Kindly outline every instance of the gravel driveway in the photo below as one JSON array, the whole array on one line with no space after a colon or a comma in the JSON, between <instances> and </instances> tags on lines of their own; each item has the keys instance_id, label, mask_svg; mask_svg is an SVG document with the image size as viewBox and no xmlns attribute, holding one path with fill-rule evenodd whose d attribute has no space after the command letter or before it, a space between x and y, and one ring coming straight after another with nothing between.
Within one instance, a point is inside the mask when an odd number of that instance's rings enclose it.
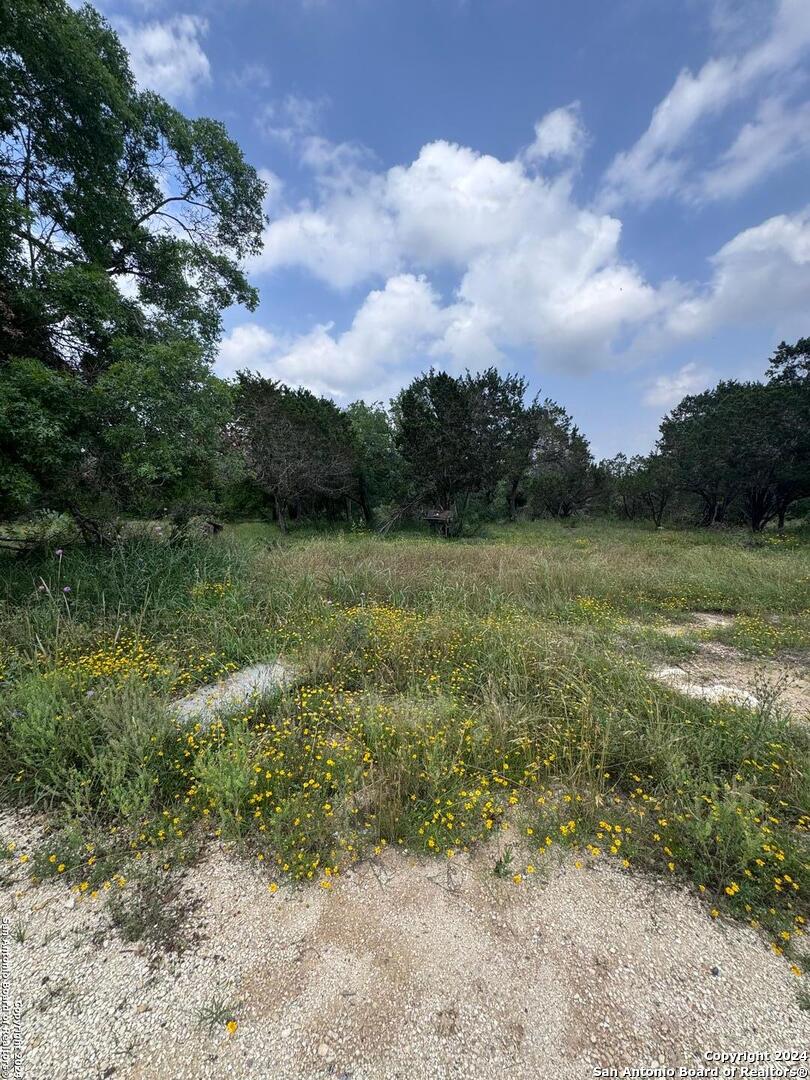
<instances>
[{"instance_id":1,"label":"gravel driveway","mask_svg":"<svg viewBox=\"0 0 810 1080\"><path fill-rule=\"evenodd\" d=\"M491 853L431 862L392 852L345 875L328 891L313 887L268 891L267 877L222 848L213 848L184 880L191 945L179 956L152 958L140 945L123 945L98 903L75 902L59 883L31 887L16 868L16 880L0 892L0 907L25 934L11 933L9 945L13 994L22 998L26 1080L109 1077L131 1080L214 1077L364 1080L515 1077L536 1080L592 1077L595 1067L699 1065L704 1052L806 1049L810 1044L810 1015L797 1007L798 980L753 930L712 921L692 894L598 863L578 869L570 860L519 885L493 877Z\"/></svg>"}]
</instances>

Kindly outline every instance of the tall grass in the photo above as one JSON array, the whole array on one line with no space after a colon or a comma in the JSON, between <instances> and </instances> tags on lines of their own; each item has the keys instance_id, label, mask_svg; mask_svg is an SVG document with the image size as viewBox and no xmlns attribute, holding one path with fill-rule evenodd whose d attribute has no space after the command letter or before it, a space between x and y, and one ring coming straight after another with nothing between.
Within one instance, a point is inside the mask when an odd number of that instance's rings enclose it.
<instances>
[{"instance_id":1,"label":"tall grass","mask_svg":"<svg viewBox=\"0 0 810 1080\"><path fill-rule=\"evenodd\" d=\"M521 852L514 879L522 880L556 849L573 844L584 857L691 881L706 895L708 906L769 927L777 948L796 949L808 912L808 736L769 703L756 711L690 700L651 681L627 628L694 609L742 612L753 626L777 615L794 649L807 646L806 612L810 606L810 553L806 547L749 546L737 536L657 532L598 524L571 530L549 525L494 530L478 543L445 543L423 537L311 536L279 542L271 530L181 546L142 540L102 554L81 550L3 565L5 594L0 619L6 687L0 706L0 793L6 800L48 807L62 825L35 859L37 875L62 874L80 890L108 884L117 863L158 852L168 867L212 833L232 837L275 875L329 885L345 865L388 843L449 857L495 835ZM252 704L202 730L180 728L167 710L169 699L242 663L280 654L294 663L300 683L286 694Z\"/></svg>"}]
</instances>

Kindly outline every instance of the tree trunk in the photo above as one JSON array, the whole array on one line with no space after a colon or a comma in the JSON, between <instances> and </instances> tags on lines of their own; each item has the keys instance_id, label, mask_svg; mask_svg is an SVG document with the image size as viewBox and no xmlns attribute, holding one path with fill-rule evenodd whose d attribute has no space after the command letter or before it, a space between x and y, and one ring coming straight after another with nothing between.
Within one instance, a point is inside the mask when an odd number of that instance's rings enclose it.
<instances>
[{"instance_id":1,"label":"tree trunk","mask_svg":"<svg viewBox=\"0 0 810 1080\"><path fill-rule=\"evenodd\" d=\"M717 523L722 517L720 506L720 500L716 494L709 494L705 492L699 492L704 504L702 516L700 524L705 527L709 527Z\"/></svg>"},{"instance_id":2,"label":"tree trunk","mask_svg":"<svg viewBox=\"0 0 810 1080\"><path fill-rule=\"evenodd\" d=\"M757 533L761 532L777 511L769 489L756 488L748 492L744 501L744 507L752 532Z\"/></svg>"},{"instance_id":3,"label":"tree trunk","mask_svg":"<svg viewBox=\"0 0 810 1080\"><path fill-rule=\"evenodd\" d=\"M512 481L509 492L509 517L510 521L515 522L517 519L517 493L520 481L519 478Z\"/></svg>"},{"instance_id":4,"label":"tree trunk","mask_svg":"<svg viewBox=\"0 0 810 1080\"><path fill-rule=\"evenodd\" d=\"M105 535L102 526L98 521L87 517L75 506L71 505L68 509L85 543L94 546L99 546L109 541Z\"/></svg>"},{"instance_id":5,"label":"tree trunk","mask_svg":"<svg viewBox=\"0 0 810 1080\"><path fill-rule=\"evenodd\" d=\"M662 528L663 520L665 512L671 497L671 493L667 493L666 495L662 495L659 499L657 513L655 523L657 528Z\"/></svg>"},{"instance_id":6,"label":"tree trunk","mask_svg":"<svg viewBox=\"0 0 810 1080\"><path fill-rule=\"evenodd\" d=\"M365 524L370 527L372 524L372 512L369 503L365 478L361 472L358 484L358 500Z\"/></svg>"},{"instance_id":7,"label":"tree trunk","mask_svg":"<svg viewBox=\"0 0 810 1080\"><path fill-rule=\"evenodd\" d=\"M785 523L786 513L793 500L790 496L777 496L776 501L776 512L779 530L783 530Z\"/></svg>"},{"instance_id":8,"label":"tree trunk","mask_svg":"<svg viewBox=\"0 0 810 1080\"><path fill-rule=\"evenodd\" d=\"M656 528L661 528L665 511L670 499L670 493L661 494L657 497L651 494L646 494L645 497L650 510L650 513Z\"/></svg>"},{"instance_id":9,"label":"tree trunk","mask_svg":"<svg viewBox=\"0 0 810 1080\"><path fill-rule=\"evenodd\" d=\"M287 530L286 516L284 506L278 495L274 495L274 500L277 523L282 533L286 534Z\"/></svg>"}]
</instances>

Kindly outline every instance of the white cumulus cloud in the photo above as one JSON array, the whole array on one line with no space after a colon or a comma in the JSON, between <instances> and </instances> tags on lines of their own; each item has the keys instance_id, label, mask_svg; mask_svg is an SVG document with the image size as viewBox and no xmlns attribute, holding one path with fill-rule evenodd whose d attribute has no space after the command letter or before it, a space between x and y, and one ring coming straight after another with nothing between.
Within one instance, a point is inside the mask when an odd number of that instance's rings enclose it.
<instances>
[{"instance_id":1,"label":"white cumulus cloud","mask_svg":"<svg viewBox=\"0 0 810 1080\"><path fill-rule=\"evenodd\" d=\"M409 364L415 354L426 355L451 325L452 315L441 307L438 296L424 277L404 274L391 277L382 289L371 290L355 315L350 327L341 334L334 333L331 325L318 324L308 333L283 341L255 324L249 323L236 327L222 342L216 369L226 377L241 369L249 369L292 385L304 386L316 393L347 399L352 396L389 397L408 377Z\"/></svg>"},{"instance_id":2,"label":"white cumulus cloud","mask_svg":"<svg viewBox=\"0 0 810 1080\"><path fill-rule=\"evenodd\" d=\"M664 410L669 410L680 402L685 395L698 393L706 389L713 379L713 374L710 370L700 368L694 361L686 364L673 373L660 375L651 381L643 396L643 401L647 405Z\"/></svg>"},{"instance_id":3,"label":"white cumulus cloud","mask_svg":"<svg viewBox=\"0 0 810 1080\"><path fill-rule=\"evenodd\" d=\"M132 70L140 86L154 90L171 100L177 101L191 98L198 87L210 80L210 63L201 43L207 32L208 25L205 19L195 15L181 14L164 21L154 21L138 24L127 21L119 23L120 36L129 53Z\"/></svg>"},{"instance_id":4,"label":"white cumulus cloud","mask_svg":"<svg viewBox=\"0 0 810 1080\"><path fill-rule=\"evenodd\" d=\"M810 292L810 209L769 219L739 233L713 255L706 280L652 282L621 251L621 221L614 215L577 202L568 171L550 177L527 161L525 151L506 161L441 139L425 145L411 163L373 170L367 156L311 133L297 145L314 172L316 197L290 207L281 195L254 270L267 273L298 266L334 290L367 287L348 328L319 324L306 333L283 340L252 335L248 323L225 339L220 370L257 366L270 376L340 398L388 396L417 372L433 364L456 370L506 363L515 349L532 356L538 368L580 372L627 367L729 325L764 324L786 338L806 315L806 299ZM708 373L690 365L647 389L647 399L657 404ZM731 147L725 159L725 180L717 173L711 182L733 186L739 153ZM762 112L761 123L777 122L783 111Z\"/></svg>"},{"instance_id":5,"label":"white cumulus cloud","mask_svg":"<svg viewBox=\"0 0 810 1080\"><path fill-rule=\"evenodd\" d=\"M289 266L303 267L328 285L340 289L405 273L430 274L444 269L458 274L458 290L447 305L448 325L437 347L452 357L464 353L493 359L504 346L528 346L551 364L561 360L586 368L596 366L609 354L613 340L659 309L659 295L619 253L621 224L615 217L578 206L573 199L569 177L550 179L529 172L523 158L505 161L450 142L438 141L425 145L412 163L380 172L356 170L342 182L325 187L318 205L308 203L281 216L269 225L257 269L267 271Z\"/></svg>"},{"instance_id":6,"label":"white cumulus cloud","mask_svg":"<svg viewBox=\"0 0 810 1080\"><path fill-rule=\"evenodd\" d=\"M535 124L535 138L524 153L524 158L530 162L540 162L548 160L578 160L583 152L587 141L587 135L581 119L579 103L574 103L568 106L561 107L549 112Z\"/></svg>"},{"instance_id":7,"label":"white cumulus cloud","mask_svg":"<svg viewBox=\"0 0 810 1080\"><path fill-rule=\"evenodd\" d=\"M750 325L759 321L771 326L783 337L799 333L806 322L807 300L810 295L810 206L793 215L778 215L742 231L718 250L711 260L713 272L708 284L672 305L665 319L665 333L668 339L698 336L724 325Z\"/></svg>"},{"instance_id":8,"label":"white cumulus cloud","mask_svg":"<svg viewBox=\"0 0 810 1080\"><path fill-rule=\"evenodd\" d=\"M217 364L217 370L222 377L231 378L240 370L249 370L267 373L274 357L277 353L279 346L277 338L267 329L254 323L247 323L236 327L221 340Z\"/></svg>"},{"instance_id":9,"label":"white cumulus cloud","mask_svg":"<svg viewBox=\"0 0 810 1080\"><path fill-rule=\"evenodd\" d=\"M673 196L695 197L692 179L694 164L690 155L690 143L699 127L726 111L732 104L746 100L775 78L784 83L810 52L810 4L805 0L774 0L770 27L764 35L741 51L711 58L695 73L688 69L682 69L665 98L655 107L648 127L632 147L616 156L606 172L601 195L602 206L614 209L626 202L644 205L657 199ZM755 164L750 167L747 182L752 183L759 175Z\"/></svg>"}]
</instances>

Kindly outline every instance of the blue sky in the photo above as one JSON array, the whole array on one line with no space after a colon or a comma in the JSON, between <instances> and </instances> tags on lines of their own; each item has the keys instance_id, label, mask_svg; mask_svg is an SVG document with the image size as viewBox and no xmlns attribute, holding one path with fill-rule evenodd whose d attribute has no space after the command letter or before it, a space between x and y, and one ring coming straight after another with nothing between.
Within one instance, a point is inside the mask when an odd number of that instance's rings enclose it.
<instances>
[{"instance_id":1,"label":"blue sky","mask_svg":"<svg viewBox=\"0 0 810 1080\"><path fill-rule=\"evenodd\" d=\"M418 372L432 365L455 371L489 365L526 374L533 388L566 404L600 456L649 449L662 414L684 396L726 377L759 378L776 343L810 333L810 2L804 0L179 0L104 0L102 7L130 48L137 77L189 113L220 117L270 183L265 250L250 271L262 297L258 311L230 310L217 367L226 376L245 366L338 399L386 400Z\"/></svg>"}]
</instances>

